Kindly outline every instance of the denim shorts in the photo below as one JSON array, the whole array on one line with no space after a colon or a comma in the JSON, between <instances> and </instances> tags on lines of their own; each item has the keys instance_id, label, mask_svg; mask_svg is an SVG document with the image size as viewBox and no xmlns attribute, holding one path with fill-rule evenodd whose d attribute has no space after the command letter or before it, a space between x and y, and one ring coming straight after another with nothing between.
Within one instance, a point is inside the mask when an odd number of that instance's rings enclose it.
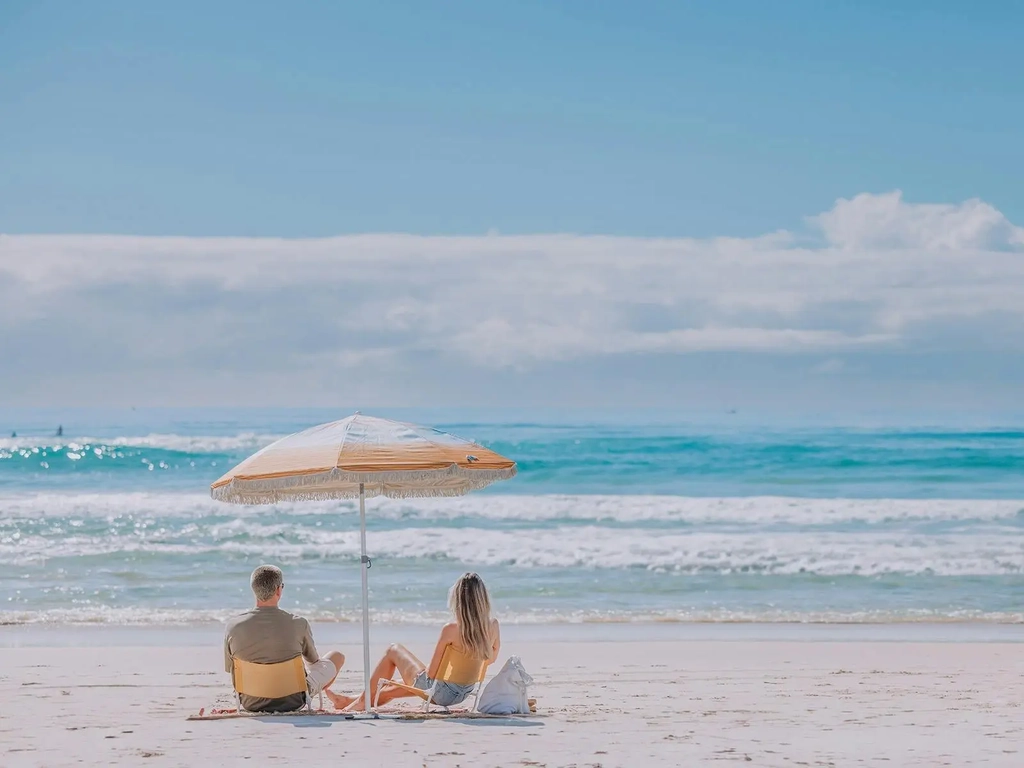
<instances>
[{"instance_id":1,"label":"denim shorts","mask_svg":"<svg viewBox=\"0 0 1024 768\"><path fill-rule=\"evenodd\" d=\"M475 689L475 684L465 685L460 685L439 681L436 685L431 702L439 706L448 707L459 704L465 700ZM429 691L435 685L435 681L428 677L425 669L414 679L413 686L425 691Z\"/></svg>"}]
</instances>

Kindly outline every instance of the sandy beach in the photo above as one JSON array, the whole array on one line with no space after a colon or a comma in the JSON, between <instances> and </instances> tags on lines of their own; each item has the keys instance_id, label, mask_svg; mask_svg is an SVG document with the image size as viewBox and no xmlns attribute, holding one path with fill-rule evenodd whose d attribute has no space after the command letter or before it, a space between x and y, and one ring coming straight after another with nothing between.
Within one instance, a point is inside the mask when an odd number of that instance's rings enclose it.
<instances>
[{"instance_id":1,"label":"sandy beach","mask_svg":"<svg viewBox=\"0 0 1024 768\"><path fill-rule=\"evenodd\" d=\"M29 634L16 627L0 631L5 662L0 678L2 764L6 766L122 765L249 765L270 759L293 764L340 759L359 766L601 766L739 764L761 766L1020 766L1024 761L1024 647L1020 627L982 628L975 632L912 631L903 636L888 629L792 628L751 633L750 629L672 630L619 627L614 630L512 628L506 651L520 655L536 682L532 693L545 717L529 721L345 721L330 719L274 719L189 722L186 717L204 707L230 705L229 681L221 669L215 629L180 634L172 630L126 629L113 635L67 630ZM339 688L357 690L360 678L358 647L347 643L353 629L322 631L324 648L337 638L351 660Z\"/></svg>"}]
</instances>

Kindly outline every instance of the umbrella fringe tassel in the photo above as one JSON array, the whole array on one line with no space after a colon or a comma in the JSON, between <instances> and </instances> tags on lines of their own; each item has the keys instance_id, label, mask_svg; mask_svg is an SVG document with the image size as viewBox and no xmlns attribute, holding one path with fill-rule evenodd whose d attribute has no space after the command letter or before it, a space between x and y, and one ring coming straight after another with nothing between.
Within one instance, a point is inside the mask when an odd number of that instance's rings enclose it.
<instances>
[{"instance_id":1,"label":"umbrella fringe tassel","mask_svg":"<svg viewBox=\"0 0 1024 768\"><path fill-rule=\"evenodd\" d=\"M366 497L385 496L391 498L455 497L516 475L516 468L498 469L466 469L454 465L441 470L373 472L364 473L335 469L320 473L262 479L233 479L230 483L210 489L212 498L221 501L254 505L306 500L318 501L359 497L359 483L364 484Z\"/></svg>"}]
</instances>

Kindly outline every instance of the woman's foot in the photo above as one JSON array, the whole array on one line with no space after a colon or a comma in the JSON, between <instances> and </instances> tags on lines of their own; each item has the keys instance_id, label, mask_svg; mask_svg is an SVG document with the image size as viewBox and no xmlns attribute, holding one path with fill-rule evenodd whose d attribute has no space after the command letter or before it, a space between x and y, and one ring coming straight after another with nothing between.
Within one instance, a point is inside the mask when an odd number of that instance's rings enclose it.
<instances>
[{"instance_id":1,"label":"woman's foot","mask_svg":"<svg viewBox=\"0 0 1024 768\"><path fill-rule=\"evenodd\" d=\"M344 710L359 698L357 697L352 697L339 694L325 689L323 692L331 702L336 710Z\"/></svg>"},{"instance_id":2,"label":"woman's foot","mask_svg":"<svg viewBox=\"0 0 1024 768\"><path fill-rule=\"evenodd\" d=\"M344 709L345 712L361 712L365 711L365 701L363 696L358 696L353 699Z\"/></svg>"}]
</instances>

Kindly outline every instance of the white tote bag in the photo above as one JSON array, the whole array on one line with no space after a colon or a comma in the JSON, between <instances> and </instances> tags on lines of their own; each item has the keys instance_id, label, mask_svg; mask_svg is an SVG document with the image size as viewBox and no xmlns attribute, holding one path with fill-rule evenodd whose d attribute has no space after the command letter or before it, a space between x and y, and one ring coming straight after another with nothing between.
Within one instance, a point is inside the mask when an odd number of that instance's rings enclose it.
<instances>
[{"instance_id":1,"label":"white tote bag","mask_svg":"<svg viewBox=\"0 0 1024 768\"><path fill-rule=\"evenodd\" d=\"M500 670L484 688L479 699L478 711L487 714L526 714L530 712L528 700L528 687L533 681L531 676L527 673L518 656L511 656Z\"/></svg>"}]
</instances>

